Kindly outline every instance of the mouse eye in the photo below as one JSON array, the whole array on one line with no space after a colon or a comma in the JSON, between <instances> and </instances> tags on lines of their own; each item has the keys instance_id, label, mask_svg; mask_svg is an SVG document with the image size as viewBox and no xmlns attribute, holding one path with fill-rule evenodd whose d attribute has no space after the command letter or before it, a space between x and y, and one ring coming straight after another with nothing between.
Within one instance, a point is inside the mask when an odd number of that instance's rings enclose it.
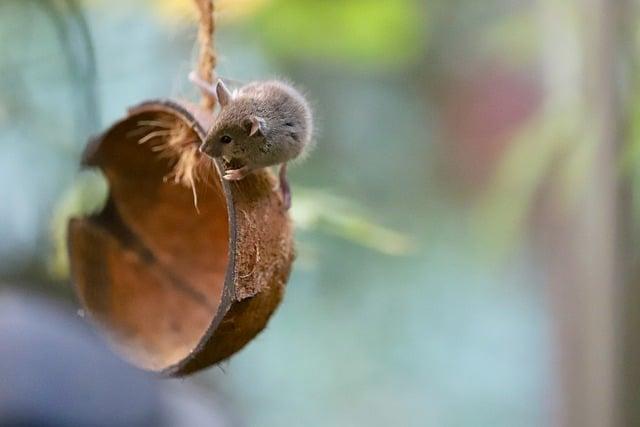
<instances>
[{"instance_id":1,"label":"mouse eye","mask_svg":"<svg viewBox=\"0 0 640 427\"><path fill-rule=\"evenodd\" d=\"M224 144L228 144L232 142L232 138L228 135L224 135L220 138L220 142Z\"/></svg>"}]
</instances>

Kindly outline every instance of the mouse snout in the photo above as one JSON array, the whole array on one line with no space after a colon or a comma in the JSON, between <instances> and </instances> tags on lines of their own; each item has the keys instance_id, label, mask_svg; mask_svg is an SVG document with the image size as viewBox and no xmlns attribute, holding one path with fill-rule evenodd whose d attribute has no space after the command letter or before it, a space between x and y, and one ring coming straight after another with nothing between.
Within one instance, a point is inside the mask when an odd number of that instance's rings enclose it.
<instances>
[{"instance_id":1,"label":"mouse snout","mask_svg":"<svg viewBox=\"0 0 640 427\"><path fill-rule=\"evenodd\" d=\"M202 153L210 157L221 157L222 155L222 147L218 144L213 143L209 141L206 141L200 146L199 151Z\"/></svg>"}]
</instances>

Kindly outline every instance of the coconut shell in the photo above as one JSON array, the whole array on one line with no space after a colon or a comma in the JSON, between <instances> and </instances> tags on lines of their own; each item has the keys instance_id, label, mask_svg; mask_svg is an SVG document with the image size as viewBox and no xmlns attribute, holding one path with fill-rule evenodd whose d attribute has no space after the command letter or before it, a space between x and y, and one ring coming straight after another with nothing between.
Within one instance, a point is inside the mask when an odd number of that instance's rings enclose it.
<instances>
[{"instance_id":1,"label":"coconut shell","mask_svg":"<svg viewBox=\"0 0 640 427\"><path fill-rule=\"evenodd\" d=\"M172 376L188 374L218 363L238 351L261 331L282 299L294 256L291 225L277 188L276 179L270 171L264 170L250 175L240 181L229 182L220 178L221 164L209 159L198 158L210 164L210 178L195 180L196 208L192 189L168 179L177 160L158 150L168 137L160 132L154 143L141 143L140 123L178 123L184 128L191 143L200 145L214 116L191 105L172 101L150 101L130 109L127 116L87 145L83 162L86 166L100 168L109 183L109 195L103 210L93 216L70 219L68 234L72 278L81 304L92 319L104 329L118 351L139 367Z\"/></svg>"}]
</instances>

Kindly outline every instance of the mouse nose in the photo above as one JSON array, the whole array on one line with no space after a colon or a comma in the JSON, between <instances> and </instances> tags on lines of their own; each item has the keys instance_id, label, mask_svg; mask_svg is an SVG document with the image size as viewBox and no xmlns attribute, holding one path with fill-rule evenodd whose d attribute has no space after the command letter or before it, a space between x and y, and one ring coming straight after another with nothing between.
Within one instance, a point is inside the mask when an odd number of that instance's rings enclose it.
<instances>
[{"instance_id":1,"label":"mouse nose","mask_svg":"<svg viewBox=\"0 0 640 427\"><path fill-rule=\"evenodd\" d=\"M199 151L202 153L210 157L220 157L222 154L221 149L216 149L216 144L214 144L209 142L205 142L200 146Z\"/></svg>"}]
</instances>

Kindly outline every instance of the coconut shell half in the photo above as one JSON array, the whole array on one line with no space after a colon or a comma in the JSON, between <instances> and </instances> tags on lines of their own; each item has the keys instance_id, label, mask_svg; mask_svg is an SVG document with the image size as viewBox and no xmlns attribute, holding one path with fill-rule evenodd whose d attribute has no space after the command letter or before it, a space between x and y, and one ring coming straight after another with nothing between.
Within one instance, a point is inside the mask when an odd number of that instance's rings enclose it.
<instances>
[{"instance_id":1,"label":"coconut shell half","mask_svg":"<svg viewBox=\"0 0 640 427\"><path fill-rule=\"evenodd\" d=\"M105 330L118 351L139 367L171 376L189 374L217 363L237 352L261 331L282 299L294 256L291 225L272 173L266 170L252 174L241 181L231 182L220 179L221 163L197 157L198 162L207 162L211 172L207 179L195 179L193 190L169 179L181 153L168 154L161 149L171 135L169 123L181 127L190 144L200 145L215 116L191 105L172 101L150 101L130 109L127 116L87 145L83 162L86 166L100 168L109 183L109 195L103 211L95 215L70 220L68 233L72 278L80 301L91 318ZM145 126L159 125L157 133L152 136Z\"/></svg>"}]
</instances>

